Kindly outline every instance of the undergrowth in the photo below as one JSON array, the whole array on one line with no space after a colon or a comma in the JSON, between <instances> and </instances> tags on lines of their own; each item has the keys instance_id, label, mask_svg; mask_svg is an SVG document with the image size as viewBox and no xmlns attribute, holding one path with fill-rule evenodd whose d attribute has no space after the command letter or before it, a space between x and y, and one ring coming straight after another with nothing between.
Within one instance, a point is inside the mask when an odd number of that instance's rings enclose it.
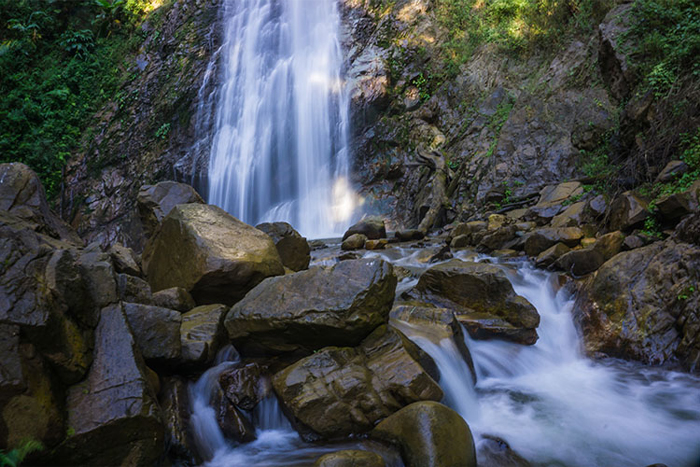
<instances>
[{"instance_id":1,"label":"undergrowth","mask_svg":"<svg viewBox=\"0 0 700 467\"><path fill-rule=\"evenodd\" d=\"M0 0L0 24L6 24L7 28L0 30L0 113L0 162L24 162L38 173L51 199L59 190L63 168L69 156L79 143L82 133L90 123L91 116L115 95L129 65L124 59L137 48L144 38L138 26L153 3L147 0Z\"/></svg>"}]
</instances>

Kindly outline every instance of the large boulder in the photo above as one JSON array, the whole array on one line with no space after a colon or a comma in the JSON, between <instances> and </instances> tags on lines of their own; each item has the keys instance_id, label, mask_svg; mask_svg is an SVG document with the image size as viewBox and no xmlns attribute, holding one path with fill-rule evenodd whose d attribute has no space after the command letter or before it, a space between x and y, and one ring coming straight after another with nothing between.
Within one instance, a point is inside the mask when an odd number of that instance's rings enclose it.
<instances>
[{"instance_id":1,"label":"large boulder","mask_svg":"<svg viewBox=\"0 0 700 467\"><path fill-rule=\"evenodd\" d=\"M21 163L2 163L0 167L0 211L5 211L25 221L37 232L78 245L83 245L82 241L73 230L49 209L44 190L38 177L29 167Z\"/></svg>"},{"instance_id":2,"label":"large boulder","mask_svg":"<svg viewBox=\"0 0 700 467\"><path fill-rule=\"evenodd\" d=\"M587 350L592 353L602 352L615 357L638 360L652 364L660 364L670 361L678 361L686 368L692 371L700 370L700 324L696 318L700 303L700 248L689 244L666 241L618 254L608 261L588 281L579 295L577 308Z\"/></svg>"},{"instance_id":3,"label":"large boulder","mask_svg":"<svg viewBox=\"0 0 700 467\"><path fill-rule=\"evenodd\" d=\"M356 345L378 326L386 321L393 301L397 281L390 264L379 259L345 260L330 268L314 267L309 270L265 280L232 308L226 317L225 323L229 336L238 350L244 354L301 351L309 352L329 345L350 346Z\"/></svg>"},{"instance_id":4,"label":"large boulder","mask_svg":"<svg viewBox=\"0 0 700 467\"><path fill-rule=\"evenodd\" d=\"M198 304L223 303L231 305L239 300L250 290L267 277L284 274L284 269L272 239L266 234L236 219L216 206L197 204L176 205L163 221L157 233L147 244L143 257L144 268L154 292L177 286L185 288L193 297Z\"/></svg>"},{"instance_id":5,"label":"large boulder","mask_svg":"<svg viewBox=\"0 0 700 467\"><path fill-rule=\"evenodd\" d=\"M189 185L172 181L165 181L152 185L146 185L141 188L137 197L137 205L140 218L147 236L149 237L153 235L161 221L165 218L176 205L195 203L204 204L204 201L194 188Z\"/></svg>"},{"instance_id":6,"label":"large boulder","mask_svg":"<svg viewBox=\"0 0 700 467\"><path fill-rule=\"evenodd\" d=\"M342 240L345 240L352 235L357 234L365 235L369 239L374 239L387 238L386 229L384 220L382 217L374 216L369 216L359 221L348 229L343 236Z\"/></svg>"},{"instance_id":7,"label":"large boulder","mask_svg":"<svg viewBox=\"0 0 700 467\"><path fill-rule=\"evenodd\" d=\"M412 402L423 400L441 400L444 394L435 381L417 361L428 358L419 348L398 331L382 326L369 336L358 348L340 347L327 347L273 375L273 386L283 406L292 416L293 421L304 431L311 430L310 436L321 436L327 438L335 438L369 432L377 422Z\"/></svg>"},{"instance_id":8,"label":"large boulder","mask_svg":"<svg viewBox=\"0 0 700 467\"><path fill-rule=\"evenodd\" d=\"M371 437L397 445L400 449L404 463L408 467L476 467L476 452L472 435L468 425L459 414L437 402L424 401L411 404L382 421L371 433Z\"/></svg>"},{"instance_id":9,"label":"large boulder","mask_svg":"<svg viewBox=\"0 0 700 467\"><path fill-rule=\"evenodd\" d=\"M147 370L131 332L125 313L120 305L112 305L102 310L95 334L94 362L86 379L82 382L70 388L67 395L66 406L68 416L66 438L53 457L58 463L76 465L133 465L146 466L153 465L163 453L163 427L159 408L148 381Z\"/></svg>"},{"instance_id":10,"label":"large boulder","mask_svg":"<svg viewBox=\"0 0 700 467\"><path fill-rule=\"evenodd\" d=\"M678 224L673 235L677 241L689 243L700 246L700 210L694 214L686 217Z\"/></svg>"},{"instance_id":11,"label":"large boulder","mask_svg":"<svg viewBox=\"0 0 700 467\"><path fill-rule=\"evenodd\" d=\"M226 332L222 321L229 308L223 305L212 304L197 307L183 314L180 332L180 339L182 351L181 360L184 365L205 369L213 362L219 349L226 344Z\"/></svg>"},{"instance_id":12,"label":"large boulder","mask_svg":"<svg viewBox=\"0 0 700 467\"><path fill-rule=\"evenodd\" d=\"M158 363L172 362L180 357L181 352L180 331L182 315L177 311L155 306L132 303L124 303L123 306L136 343L140 350L142 356L148 361Z\"/></svg>"},{"instance_id":13,"label":"large boulder","mask_svg":"<svg viewBox=\"0 0 700 467\"><path fill-rule=\"evenodd\" d=\"M533 305L524 298L516 294L504 270L492 264L468 262L455 259L428 269L420 278L415 291L418 299L452 310L460 321L464 324L472 337L477 339L502 338L525 344L533 344L537 339L536 329L539 324L540 317Z\"/></svg>"},{"instance_id":14,"label":"large boulder","mask_svg":"<svg viewBox=\"0 0 700 467\"><path fill-rule=\"evenodd\" d=\"M273 223L263 223L256 226L257 229L263 231L271 237L276 247L284 266L294 271L300 271L308 268L310 261L310 248L306 238L302 237L291 225L285 222L275 222Z\"/></svg>"}]
</instances>

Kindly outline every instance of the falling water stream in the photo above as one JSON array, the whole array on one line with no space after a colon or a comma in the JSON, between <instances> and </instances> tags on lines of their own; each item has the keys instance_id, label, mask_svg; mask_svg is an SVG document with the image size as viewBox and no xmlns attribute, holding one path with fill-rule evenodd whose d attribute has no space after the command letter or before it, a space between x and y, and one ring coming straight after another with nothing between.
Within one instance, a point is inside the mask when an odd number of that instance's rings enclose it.
<instances>
[{"instance_id":1,"label":"falling water stream","mask_svg":"<svg viewBox=\"0 0 700 467\"><path fill-rule=\"evenodd\" d=\"M209 166L209 202L221 207L236 217L252 225L266 221L288 221L306 237L318 238L341 234L348 225L353 212L354 198L348 179L349 163L348 145L349 103L340 74L343 62L339 40L340 18L335 0L225 0L222 6L225 34L221 52L221 84L217 93L216 114Z\"/></svg>"},{"instance_id":2,"label":"falling water stream","mask_svg":"<svg viewBox=\"0 0 700 467\"><path fill-rule=\"evenodd\" d=\"M496 436L508 442L512 449L536 466L589 467L593 466L642 467L655 463L664 463L669 467L698 467L700 459L700 380L697 376L611 359L592 361L581 353L582 342L572 317L573 297L558 287L553 274L537 270L526 262L500 263L507 272L516 292L529 300L541 315L538 343L530 347L498 340L477 341L466 338L477 372L477 385L451 339L435 343L417 329L401 328L435 360L441 375L439 382L445 394L443 402L459 413L471 427L478 449L484 435ZM275 399L269 399L256 410L268 413L274 422L258 423L258 441L238 446L204 429L194 427L200 447L210 454L208 466L273 466L312 465L314 459L326 452L362 446L356 442L340 446L318 446L302 442L282 415ZM385 252L370 252L366 256L379 257L417 272L427 269L420 249L394 248ZM211 387L205 389L229 363L224 363L204 374L193 388L194 417L210 416L209 429L218 431L212 410L207 416L207 404L198 405L198 394L211 394ZM398 292L415 284L415 277L399 283ZM475 260L474 254L463 253L463 259ZM493 260L478 256L476 260Z\"/></svg>"}]
</instances>

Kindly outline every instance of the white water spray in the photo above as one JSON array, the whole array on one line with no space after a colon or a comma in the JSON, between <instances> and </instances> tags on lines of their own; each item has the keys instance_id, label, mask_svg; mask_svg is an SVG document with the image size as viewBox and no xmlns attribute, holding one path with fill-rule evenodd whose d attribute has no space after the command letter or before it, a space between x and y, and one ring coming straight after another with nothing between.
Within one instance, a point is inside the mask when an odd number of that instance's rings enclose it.
<instances>
[{"instance_id":1,"label":"white water spray","mask_svg":"<svg viewBox=\"0 0 700 467\"><path fill-rule=\"evenodd\" d=\"M288 221L306 237L319 238L341 233L349 224L355 203L348 181L349 165L348 142L349 102L340 73L343 59L339 42L340 17L335 0L224 0L225 39L222 47L224 74L216 109L215 133L209 163L209 200L245 222L254 224L265 221Z\"/></svg>"}]
</instances>

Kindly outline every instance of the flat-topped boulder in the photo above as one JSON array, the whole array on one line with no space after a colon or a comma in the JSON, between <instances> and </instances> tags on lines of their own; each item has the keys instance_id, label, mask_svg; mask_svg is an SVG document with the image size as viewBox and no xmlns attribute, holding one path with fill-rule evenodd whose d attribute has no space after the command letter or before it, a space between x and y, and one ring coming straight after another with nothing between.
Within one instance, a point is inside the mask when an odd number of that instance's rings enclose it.
<instances>
[{"instance_id":1,"label":"flat-topped boulder","mask_svg":"<svg viewBox=\"0 0 700 467\"><path fill-rule=\"evenodd\" d=\"M200 204L176 205L162 223L157 233L147 244L143 257L144 269L154 292L173 287L181 287L188 291L198 304L221 303L232 305L267 277L284 274L284 269L275 245L268 235L240 221L216 206Z\"/></svg>"},{"instance_id":2,"label":"flat-topped boulder","mask_svg":"<svg viewBox=\"0 0 700 467\"><path fill-rule=\"evenodd\" d=\"M267 279L247 294L226 316L225 323L229 336L238 350L244 353L281 353L301 350L308 352L330 345L347 346L356 345L379 325L386 322L394 297L397 281L390 263L378 259L345 260L330 268L314 267L306 271Z\"/></svg>"},{"instance_id":3,"label":"flat-topped boulder","mask_svg":"<svg viewBox=\"0 0 700 467\"><path fill-rule=\"evenodd\" d=\"M368 432L380 420L413 402L424 400L441 401L443 392L435 381L418 361L429 357L413 343L396 330L382 326L369 336L358 348L342 347L327 347L297 362L274 375L273 386L283 405L303 433L311 429L310 437L319 436L330 439Z\"/></svg>"},{"instance_id":4,"label":"flat-topped boulder","mask_svg":"<svg viewBox=\"0 0 700 467\"><path fill-rule=\"evenodd\" d=\"M421 276L414 292L419 299L452 310L460 322L464 323L473 338L484 339L495 337L502 338L525 344L533 344L537 339L536 329L539 324L539 315L535 307L524 298L516 294L504 270L492 264L469 262L454 259L432 267Z\"/></svg>"}]
</instances>

